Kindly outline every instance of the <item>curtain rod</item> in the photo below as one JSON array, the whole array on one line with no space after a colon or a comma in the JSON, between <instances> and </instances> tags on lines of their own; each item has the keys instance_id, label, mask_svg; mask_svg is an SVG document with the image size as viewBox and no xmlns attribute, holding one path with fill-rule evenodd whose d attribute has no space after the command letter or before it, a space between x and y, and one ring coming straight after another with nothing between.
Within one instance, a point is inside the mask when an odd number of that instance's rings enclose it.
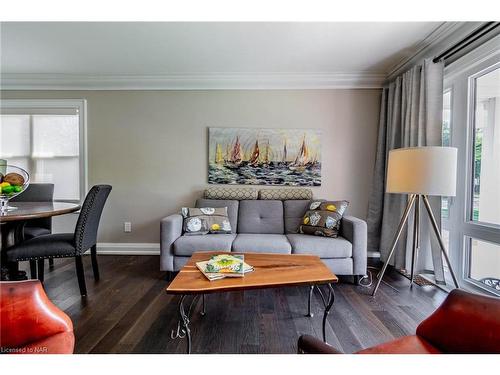
<instances>
[{"instance_id":1,"label":"curtain rod","mask_svg":"<svg viewBox=\"0 0 500 375\"><path fill-rule=\"evenodd\" d=\"M432 62L436 63L443 59L447 59L458 53L474 42L490 32L499 26L500 26L500 22L488 22L483 25L472 32L464 38L453 45L434 58Z\"/></svg>"}]
</instances>

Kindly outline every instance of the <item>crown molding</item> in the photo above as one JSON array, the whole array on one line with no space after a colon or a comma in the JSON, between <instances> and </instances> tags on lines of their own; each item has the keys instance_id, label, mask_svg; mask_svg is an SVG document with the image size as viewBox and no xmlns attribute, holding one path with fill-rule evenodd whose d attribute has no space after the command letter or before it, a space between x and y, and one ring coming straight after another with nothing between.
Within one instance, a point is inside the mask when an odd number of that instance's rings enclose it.
<instances>
[{"instance_id":1,"label":"crown molding","mask_svg":"<svg viewBox=\"0 0 500 375\"><path fill-rule=\"evenodd\" d=\"M425 58L428 58L436 55L456 42L464 37L482 24L482 22L444 22L440 25L424 39L416 45L412 54L402 59L390 69L387 75L387 80L390 80L404 72L414 65L418 63Z\"/></svg>"},{"instance_id":2,"label":"crown molding","mask_svg":"<svg viewBox=\"0 0 500 375\"><path fill-rule=\"evenodd\" d=\"M498 47L500 44L500 34L489 40L476 49L445 67L444 71L445 75L445 81L451 82L457 76L462 74L466 71L471 69L487 60L497 56L497 60L500 56L500 51Z\"/></svg>"},{"instance_id":3,"label":"crown molding","mask_svg":"<svg viewBox=\"0 0 500 375\"><path fill-rule=\"evenodd\" d=\"M16 74L2 73L0 83L0 89L5 90L244 90L273 89L335 89L358 88L380 88L386 77L386 73L360 72L338 72L336 73L301 73L233 74L159 75L80 75L58 74Z\"/></svg>"}]
</instances>

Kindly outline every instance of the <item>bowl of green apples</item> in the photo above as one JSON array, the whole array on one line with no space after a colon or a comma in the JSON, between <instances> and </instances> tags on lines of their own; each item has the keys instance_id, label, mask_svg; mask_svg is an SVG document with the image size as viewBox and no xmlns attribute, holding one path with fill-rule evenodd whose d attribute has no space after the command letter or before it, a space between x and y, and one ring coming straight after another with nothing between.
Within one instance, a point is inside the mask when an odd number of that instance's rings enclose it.
<instances>
[{"instance_id":1,"label":"bowl of green apples","mask_svg":"<svg viewBox=\"0 0 500 375\"><path fill-rule=\"evenodd\" d=\"M15 208L8 205L9 200L25 191L29 184L29 173L25 170L19 167L11 165L0 165L0 212L3 212L15 209Z\"/></svg>"}]
</instances>

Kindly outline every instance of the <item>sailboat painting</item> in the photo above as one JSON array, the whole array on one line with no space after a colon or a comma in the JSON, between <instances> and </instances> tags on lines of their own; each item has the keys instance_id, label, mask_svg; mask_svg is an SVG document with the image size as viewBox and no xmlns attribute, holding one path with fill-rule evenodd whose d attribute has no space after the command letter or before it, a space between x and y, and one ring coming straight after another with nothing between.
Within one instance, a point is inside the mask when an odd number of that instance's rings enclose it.
<instances>
[{"instance_id":1,"label":"sailboat painting","mask_svg":"<svg viewBox=\"0 0 500 375\"><path fill-rule=\"evenodd\" d=\"M321 134L319 130L305 129L264 129L242 128L209 128L209 162L208 183L213 184L277 185L300 186L321 186Z\"/></svg>"}]
</instances>

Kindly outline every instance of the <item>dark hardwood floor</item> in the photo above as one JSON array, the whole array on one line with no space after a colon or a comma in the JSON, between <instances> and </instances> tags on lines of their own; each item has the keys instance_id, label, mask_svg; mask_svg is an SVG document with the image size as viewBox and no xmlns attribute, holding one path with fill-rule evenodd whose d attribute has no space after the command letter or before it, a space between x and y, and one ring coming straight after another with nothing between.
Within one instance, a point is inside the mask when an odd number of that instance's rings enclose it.
<instances>
[{"instance_id":1,"label":"dark hardwood floor","mask_svg":"<svg viewBox=\"0 0 500 375\"><path fill-rule=\"evenodd\" d=\"M86 298L80 298L73 259L57 259L53 269L46 268L44 285L50 299L70 316L74 323L76 338L75 353L185 353L185 340L174 340L170 338L171 330L177 327L179 297L167 295L164 290L167 285L166 273L159 271L159 256L120 256L100 255L99 260L101 280L94 283L89 256L84 259L88 293ZM203 318L200 314L201 301L195 308L191 321L193 341L193 353L296 353L297 338L303 333L321 337L322 306L320 297L316 295L313 301L314 318L306 318L308 289L303 287L294 287L207 295L207 314ZM444 292L432 286L409 288L407 279L394 272L388 274L385 279L394 289L383 283L376 297L371 297L368 289L345 282L335 285L336 300L327 322L327 334L329 343L348 353L405 335L414 333L416 326L440 304L445 296Z\"/></svg>"}]
</instances>

